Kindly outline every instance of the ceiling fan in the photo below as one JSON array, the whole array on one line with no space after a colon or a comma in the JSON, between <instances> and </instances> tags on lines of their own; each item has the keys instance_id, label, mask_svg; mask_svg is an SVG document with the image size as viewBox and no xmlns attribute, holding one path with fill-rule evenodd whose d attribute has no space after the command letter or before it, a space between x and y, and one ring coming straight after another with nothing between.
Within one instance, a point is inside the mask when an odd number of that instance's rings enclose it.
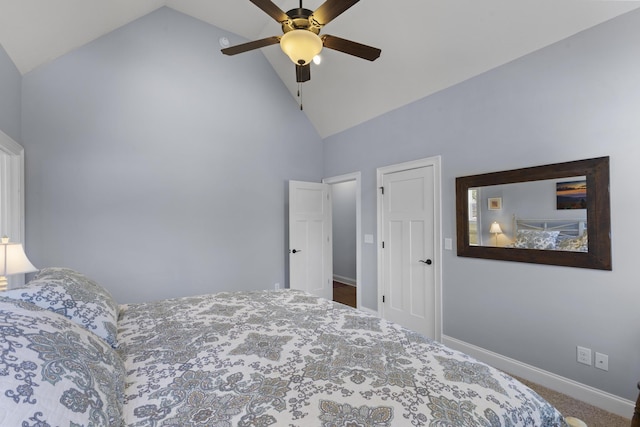
<instances>
[{"instance_id":1,"label":"ceiling fan","mask_svg":"<svg viewBox=\"0 0 640 427\"><path fill-rule=\"evenodd\" d=\"M300 0L300 7L292 9L286 13L270 0L249 0L282 25L283 36L274 36L229 47L221 50L222 54L233 55L279 43L282 49L296 65L296 82L301 83L310 80L310 62L324 47L368 60L373 61L380 56L381 50L377 48L365 45L331 35L326 35L319 36L320 29L352 6L360 0L327 0L314 11L303 8Z\"/></svg>"}]
</instances>

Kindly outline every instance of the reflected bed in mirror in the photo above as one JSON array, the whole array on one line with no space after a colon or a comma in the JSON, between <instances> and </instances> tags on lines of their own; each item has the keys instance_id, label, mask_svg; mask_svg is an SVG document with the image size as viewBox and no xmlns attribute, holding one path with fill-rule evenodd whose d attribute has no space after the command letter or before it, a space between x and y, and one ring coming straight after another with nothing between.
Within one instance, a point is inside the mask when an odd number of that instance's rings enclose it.
<instances>
[{"instance_id":1,"label":"reflected bed in mirror","mask_svg":"<svg viewBox=\"0 0 640 427\"><path fill-rule=\"evenodd\" d=\"M513 242L505 246L506 247L529 249L540 249L566 251L588 252L588 236L586 223L586 219L545 219L541 220L535 219L519 219L514 216L515 232L515 238Z\"/></svg>"},{"instance_id":2,"label":"reflected bed in mirror","mask_svg":"<svg viewBox=\"0 0 640 427\"><path fill-rule=\"evenodd\" d=\"M596 158L456 178L457 242L457 252L459 256L611 270L611 251L609 197L609 157Z\"/></svg>"}]
</instances>

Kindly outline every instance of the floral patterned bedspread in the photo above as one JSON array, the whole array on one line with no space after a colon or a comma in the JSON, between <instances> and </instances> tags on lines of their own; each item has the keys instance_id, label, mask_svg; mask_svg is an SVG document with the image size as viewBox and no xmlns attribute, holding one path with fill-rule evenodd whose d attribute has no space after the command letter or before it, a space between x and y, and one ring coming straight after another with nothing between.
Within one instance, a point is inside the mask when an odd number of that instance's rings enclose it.
<instances>
[{"instance_id":1,"label":"floral patterned bedspread","mask_svg":"<svg viewBox=\"0 0 640 427\"><path fill-rule=\"evenodd\" d=\"M561 415L534 392L507 375L467 356L397 325L351 308L298 291L232 292L121 306L118 332L119 350L127 371L123 414L128 426L396 426L543 427L566 426Z\"/></svg>"}]
</instances>

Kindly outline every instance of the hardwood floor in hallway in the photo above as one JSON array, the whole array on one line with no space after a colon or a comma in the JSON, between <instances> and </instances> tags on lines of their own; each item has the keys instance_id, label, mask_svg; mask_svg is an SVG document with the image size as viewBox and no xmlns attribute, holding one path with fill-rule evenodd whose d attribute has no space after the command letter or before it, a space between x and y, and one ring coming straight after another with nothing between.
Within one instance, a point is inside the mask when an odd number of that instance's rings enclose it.
<instances>
[{"instance_id":1,"label":"hardwood floor in hallway","mask_svg":"<svg viewBox=\"0 0 640 427\"><path fill-rule=\"evenodd\" d=\"M333 301L347 305L355 308L357 307L356 300L356 287L348 285L335 281L333 281Z\"/></svg>"}]
</instances>

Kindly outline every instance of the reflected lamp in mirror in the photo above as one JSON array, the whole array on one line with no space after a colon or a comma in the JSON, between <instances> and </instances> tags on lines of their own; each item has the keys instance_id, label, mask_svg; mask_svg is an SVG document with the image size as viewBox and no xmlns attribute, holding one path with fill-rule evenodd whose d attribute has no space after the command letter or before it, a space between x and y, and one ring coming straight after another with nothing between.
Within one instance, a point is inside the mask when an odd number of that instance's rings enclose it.
<instances>
[{"instance_id":1,"label":"reflected lamp in mirror","mask_svg":"<svg viewBox=\"0 0 640 427\"><path fill-rule=\"evenodd\" d=\"M502 234L502 230L498 222L495 221L491 224L489 232L495 235L495 246L498 246L498 234Z\"/></svg>"},{"instance_id":2,"label":"reflected lamp in mirror","mask_svg":"<svg viewBox=\"0 0 640 427\"><path fill-rule=\"evenodd\" d=\"M6 276L10 275L19 274L37 271L37 270L29 260L24 251L22 244L14 242L9 242L9 237L3 236L0 242L0 291L6 291L8 282Z\"/></svg>"}]
</instances>

